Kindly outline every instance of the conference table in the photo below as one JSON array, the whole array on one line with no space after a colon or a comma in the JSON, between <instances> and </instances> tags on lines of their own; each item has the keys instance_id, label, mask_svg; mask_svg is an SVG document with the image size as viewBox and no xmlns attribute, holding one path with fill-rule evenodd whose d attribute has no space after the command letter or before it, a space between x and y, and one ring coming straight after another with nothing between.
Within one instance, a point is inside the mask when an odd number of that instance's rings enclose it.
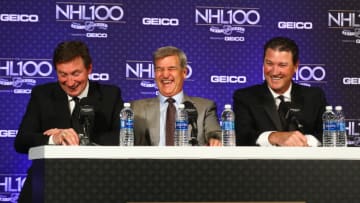
<instances>
[{"instance_id":1,"label":"conference table","mask_svg":"<svg viewBox=\"0 0 360 203\"><path fill-rule=\"evenodd\" d=\"M360 148L353 147L343 148L269 147L135 147L99 146L42 146L33 148L29 151L29 159L33 161L33 185L36 202L64 202L68 203L73 202L121 203L130 202L271 202L294 202L319 203L360 202Z\"/></svg>"}]
</instances>

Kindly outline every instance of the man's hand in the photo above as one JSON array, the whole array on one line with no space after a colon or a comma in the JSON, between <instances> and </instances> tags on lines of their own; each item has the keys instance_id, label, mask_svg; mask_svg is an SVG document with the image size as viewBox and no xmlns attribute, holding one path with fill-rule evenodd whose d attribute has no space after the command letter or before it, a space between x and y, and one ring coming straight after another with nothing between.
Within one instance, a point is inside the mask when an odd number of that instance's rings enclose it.
<instances>
[{"instance_id":1,"label":"man's hand","mask_svg":"<svg viewBox=\"0 0 360 203\"><path fill-rule=\"evenodd\" d=\"M209 146L222 146L221 140L214 138L210 138L209 141Z\"/></svg>"},{"instance_id":2,"label":"man's hand","mask_svg":"<svg viewBox=\"0 0 360 203\"><path fill-rule=\"evenodd\" d=\"M309 146L307 142L307 139L301 132L297 131L291 131L289 132L272 132L269 137L269 141L272 145L285 146Z\"/></svg>"},{"instance_id":3,"label":"man's hand","mask_svg":"<svg viewBox=\"0 0 360 203\"><path fill-rule=\"evenodd\" d=\"M53 140L55 144L60 145L79 145L79 137L75 130L71 128L67 129L62 129L54 128L46 131L42 134L49 136L53 136Z\"/></svg>"}]
</instances>

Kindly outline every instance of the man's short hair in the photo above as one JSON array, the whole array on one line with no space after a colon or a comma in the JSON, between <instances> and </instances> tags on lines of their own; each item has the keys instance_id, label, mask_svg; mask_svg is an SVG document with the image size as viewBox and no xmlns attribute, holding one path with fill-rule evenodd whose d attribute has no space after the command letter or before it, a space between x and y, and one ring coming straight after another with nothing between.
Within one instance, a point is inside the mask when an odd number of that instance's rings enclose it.
<instances>
[{"instance_id":1,"label":"man's short hair","mask_svg":"<svg viewBox=\"0 0 360 203\"><path fill-rule=\"evenodd\" d=\"M180 49L176 47L172 46L164 46L166 47L161 47L156 50L153 54L153 60L154 64L157 59L160 59L169 56L178 56L180 62L180 66L183 68L186 68L187 66L187 58L184 52Z\"/></svg>"},{"instance_id":2,"label":"man's short hair","mask_svg":"<svg viewBox=\"0 0 360 203\"><path fill-rule=\"evenodd\" d=\"M89 50L87 46L84 42L80 41L65 41L60 43L59 43L55 49L53 56L53 63L56 68L56 64L67 62L68 62L78 57L81 57L83 61L86 68L89 69L92 62L92 59L90 55Z\"/></svg>"},{"instance_id":3,"label":"man's short hair","mask_svg":"<svg viewBox=\"0 0 360 203\"><path fill-rule=\"evenodd\" d=\"M297 45L294 40L291 39L286 37L275 37L266 42L266 43L264 46L264 57L265 59L266 50L270 48L271 49L279 51L287 51L292 53L292 58L293 64L296 64L298 62L299 58L299 49Z\"/></svg>"}]
</instances>

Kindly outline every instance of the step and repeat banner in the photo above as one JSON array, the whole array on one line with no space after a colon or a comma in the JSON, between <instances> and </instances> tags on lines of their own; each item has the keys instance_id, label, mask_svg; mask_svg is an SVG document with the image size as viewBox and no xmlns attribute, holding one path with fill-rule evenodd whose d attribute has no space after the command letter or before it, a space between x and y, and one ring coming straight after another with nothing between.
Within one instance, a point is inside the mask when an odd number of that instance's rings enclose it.
<instances>
[{"instance_id":1,"label":"step and repeat banner","mask_svg":"<svg viewBox=\"0 0 360 203\"><path fill-rule=\"evenodd\" d=\"M214 100L218 106L218 115L223 109L224 104L231 103L234 90L263 82L262 64L264 42L275 36L286 36L296 40L300 49L300 66L293 80L304 85L321 87L325 91L329 104L343 106L347 119L347 131L350 136L360 135L360 101L359 96L360 72L360 2L356 0L299 1L273 0L134 0L55 1L2 0L0 4L0 125L0 202L16 202L17 196L25 179L25 173L30 164L26 155L15 153L13 146L14 138L27 104L32 88L37 85L57 80L55 69L51 60L54 49L59 42L66 40L82 40L88 44L93 58L93 67L92 80L120 86L124 101L157 96L158 91L154 81L154 67L151 60L153 51L162 46L172 45L181 48L187 54L189 62L189 71L184 89L188 95L204 97Z\"/></svg>"}]
</instances>

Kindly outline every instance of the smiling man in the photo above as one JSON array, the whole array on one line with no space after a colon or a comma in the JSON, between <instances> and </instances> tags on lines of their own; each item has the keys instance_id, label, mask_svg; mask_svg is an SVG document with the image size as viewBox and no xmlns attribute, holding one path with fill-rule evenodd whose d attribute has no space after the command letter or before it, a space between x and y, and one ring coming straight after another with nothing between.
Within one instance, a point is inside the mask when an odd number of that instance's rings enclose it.
<instances>
[{"instance_id":1,"label":"smiling man","mask_svg":"<svg viewBox=\"0 0 360 203\"><path fill-rule=\"evenodd\" d=\"M92 60L88 48L85 43L78 41L67 41L59 44L54 51L53 59L58 79L58 81L33 87L29 102L18 131L15 141L15 148L17 152L27 154L31 147L50 144L55 145L80 145L80 134L84 134L83 129L79 122L79 111L80 105L91 105L94 109L94 120L90 134L90 142L101 145L118 145L119 141L118 133L119 131L119 114L123 104L120 90L117 86L99 84L88 80L92 70ZM20 196L18 202L32 202L31 177L31 167L28 171L28 175Z\"/></svg>"},{"instance_id":2,"label":"smiling man","mask_svg":"<svg viewBox=\"0 0 360 203\"><path fill-rule=\"evenodd\" d=\"M327 102L323 91L319 88L302 86L294 83L292 79L298 68L299 62L299 50L297 44L291 39L284 37L276 37L269 40L264 47L264 52L263 71L265 78L265 83L241 89L235 91L233 97L234 101L234 110L236 117L235 126L238 145L253 146L253 145L266 146L318 146L322 138L322 116Z\"/></svg>"},{"instance_id":3,"label":"smiling man","mask_svg":"<svg viewBox=\"0 0 360 203\"><path fill-rule=\"evenodd\" d=\"M218 123L216 107L214 102L203 98L186 96L183 91L183 87L187 72L187 57L183 51L175 47L168 46L159 48L153 53L153 57L155 77L156 84L159 90L159 94L158 97L133 101L131 105L135 116L134 120L135 142L136 145L170 146L174 145L172 135L170 135L175 129L166 130L166 119L168 116L168 106L173 104L176 109L182 102L188 102L194 105L198 113L197 122L198 131L197 138L199 145L204 145L217 146L221 144L220 138L221 134L220 127Z\"/></svg>"}]
</instances>

